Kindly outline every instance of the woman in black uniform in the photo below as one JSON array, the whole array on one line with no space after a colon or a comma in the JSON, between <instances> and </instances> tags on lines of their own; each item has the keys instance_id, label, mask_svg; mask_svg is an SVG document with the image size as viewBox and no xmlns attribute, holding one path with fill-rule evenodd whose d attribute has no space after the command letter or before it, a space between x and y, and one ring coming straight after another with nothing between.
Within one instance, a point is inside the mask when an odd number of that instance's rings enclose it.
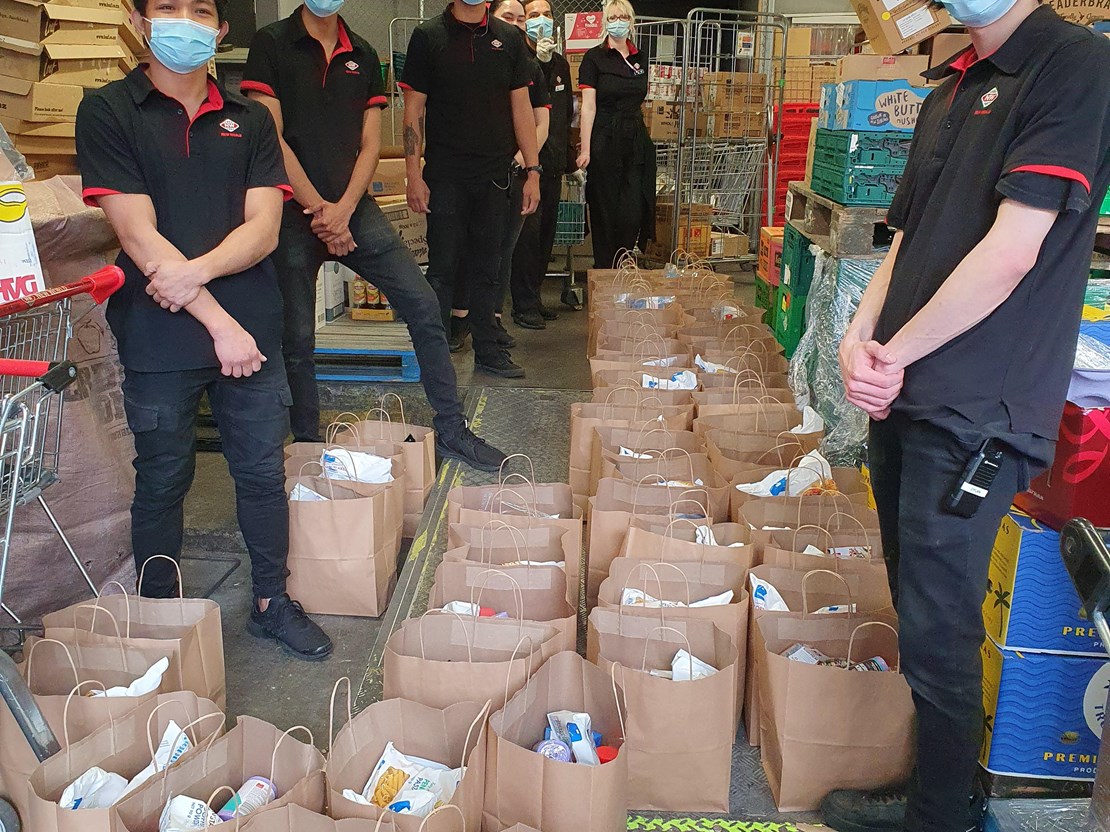
<instances>
[{"instance_id":1,"label":"woman in black uniform","mask_svg":"<svg viewBox=\"0 0 1110 832\"><path fill-rule=\"evenodd\" d=\"M648 55L639 50L632 39L634 28L634 10L628 0L610 0L605 7L605 40L585 53L578 78L582 96L580 169L587 169L586 193L593 243L595 268L612 268L617 254L621 249L643 248L654 235L656 161L655 148L644 124L641 107L648 90Z\"/></svg>"}]
</instances>

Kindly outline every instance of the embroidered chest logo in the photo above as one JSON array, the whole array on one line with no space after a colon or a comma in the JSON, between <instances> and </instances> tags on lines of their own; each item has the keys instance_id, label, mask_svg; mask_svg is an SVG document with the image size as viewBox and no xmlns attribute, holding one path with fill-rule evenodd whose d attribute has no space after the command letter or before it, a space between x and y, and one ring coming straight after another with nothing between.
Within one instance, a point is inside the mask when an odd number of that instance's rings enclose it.
<instances>
[{"instance_id":1,"label":"embroidered chest logo","mask_svg":"<svg viewBox=\"0 0 1110 832\"><path fill-rule=\"evenodd\" d=\"M230 137L241 138L242 134L239 131L240 125L231 119L226 119L218 125L222 128L221 137Z\"/></svg>"},{"instance_id":2,"label":"embroidered chest logo","mask_svg":"<svg viewBox=\"0 0 1110 832\"><path fill-rule=\"evenodd\" d=\"M348 61L345 65L348 70L354 71L359 69L359 64L354 61Z\"/></svg>"},{"instance_id":3,"label":"embroidered chest logo","mask_svg":"<svg viewBox=\"0 0 1110 832\"><path fill-rule=\"evenodd\" d=\"M503 48L503 44L500 40L496 39L490 42L491 47L495 50L499 50Z\"/></svg>"},{"instance_id":4,"label":"embroidered chest logo","mask_svg":"<svg viewBox=\"0 0 1110 832\"><path fill-rule=\"evenodd\" d=\"M989 115L992 111L988 108L999 98L999 93L997 87L990 90L981 97L980 101L981 109L974 110L974 116Z\"/></svg>"}]
</instances>

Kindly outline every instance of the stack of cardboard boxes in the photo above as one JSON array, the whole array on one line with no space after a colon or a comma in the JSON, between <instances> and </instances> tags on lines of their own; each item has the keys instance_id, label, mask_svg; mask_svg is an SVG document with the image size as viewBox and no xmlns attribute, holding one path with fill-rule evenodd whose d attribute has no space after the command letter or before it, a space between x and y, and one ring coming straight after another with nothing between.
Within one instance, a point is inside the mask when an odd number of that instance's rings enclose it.
<instances>
[{"instance_id":1,"label":"stack of cardboard boxes","mask_svg":"<svg viewBox=\"0 0 1110 832\"><path fill-rule=\"evenodd\" d=\"M142 50L141 39L129 21L132 9L129 0L69 0L63 3L38 0L0 0L0 123L30 163L39 179L77 172L74 142L74 126L77 109L86 89L97 88L122 77L137 64L136 55Z\"/></svg>"},{"instance_id":2,"label":"stack of cardboard boxes","mask_svg":"<svg viewBox=\"0 0 1110 832\"><path fill-rule=\"evenodd\" d=\"M766 136L767 126L768 81L765 75L752 72L711 72L703 74L700 81L702 110L710 117L709 135L719 139L758 139Z\"/></svg>"}]
</instances>

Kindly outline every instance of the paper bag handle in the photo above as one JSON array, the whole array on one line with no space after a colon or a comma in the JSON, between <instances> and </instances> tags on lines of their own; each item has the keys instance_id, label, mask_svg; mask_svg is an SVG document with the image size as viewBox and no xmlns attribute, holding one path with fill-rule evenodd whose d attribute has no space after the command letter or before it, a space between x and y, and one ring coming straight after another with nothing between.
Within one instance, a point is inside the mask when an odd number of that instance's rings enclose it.
<instances>
[{"instance_id":1,"label":"paper bag handle","mask_svg":"<svg viewBox=\"0 0 1110 832\"><path fill-rule=\"evenodd\" d=\"M504 493L514 494L521 499L526 514L538 514L538 501L536 485L533 481L529 481L523 474L515 473L510 473L502 479L499 471L499 478L498 489L493 495L499 499L499 505L504 507ZM505 484L516 479L518 479L526 485L527 485L531 492L532 500L531 509L519 491L508 489Z\"/></svg>"},{"instance_id":2,"label":"paper bag handle","mask_svg":"<svg viewBox=\"0 0 1110 832\"><path fill-rule=\"evenodd\" d=\"M655 577L658 596L662 595L661 579L654 565L646 561L638 561L633 567L626 578L628 581L639 570L645 570ZM624 590L630 588L627 583L622 588L622 594L621 601L618 605L618 633L623 636L623 612L626 605L622 602ZM664 608L660 597L660 603L658 607L661 627L665 624ZM644 593L647 594L648 577L645 573L644 582ZM644 609L651 609L645 605Z\"/></svg>"},{"instance_id":3,"label":"paper bag handle","mask_svg":"<svg viewBox=\"0 0 1110 832\"><path fill-rule=\"evenodd\" d=\"M391 392L382 395L379 401L379 409L385 412L385 402L391 398L396 400L398 404L402 426L406 434L411 432L408 423L403 399L396 393ZM387 412L386 417L392 421Z\"/></svg>"},{"instance_id":4,"label":"paper bag handle","mask_svg":"<svg viewBox=\"0 0 1110 832\"><path fill-rule=\"evenodd\" d=\"M651 422L645 422L640 424L637 435L635 452L644 452L639 450L642 446L645 437L657 432L663 433L664 437L670 437L675 434L666 425L656 425Z\"/></svg>"},{"instance_id":5,"label":"paper bag handle","mask_svg":"<svg viewBox=\"0 0 1110 832\"><path fill-rule=\"evenodd\" d=\"M213 802L218 794L226 790L234 799L236 792L230 785L223 785L216 788L210 795L206 802L206 804L214 815L218 810L213 809ZM216 823L214 824L209 820L205 825L208 827L215 825L219 825L222 821L217 817ZM239 817L237 810L234 818L238 821Z\"/></svg>"},{"instance_id":6,"label":"paper bag handle","mask_svg":"<svg viewBox=\"0 0 1110 832\"><path fill-rule=\"evenodd\" d=\"M187 735L189 729L206 720L217 716L223 719L225 715L217 710L190 721L180 728L173 741L170 749L175 748L183 735ZM155 766L155 771L158 772L155 750L151 733L151 721L156 711L164 705L173 703L163 703L155 708L148 717L146 729L146 737L151 759ZM209 738L209 747L212 740L219 732L218 728L213 730ZM195 747L199 744L194 729L192 740ZM174 703L184 705L178 699ZM167 769L171 765L171 761L167 761Z\"/></svg>"},{"instance_id":7,"label":"paper bag handle","mask_svg":"<svg viewBox=\"0 0 1110 832\"><path fill-rule=\"evenodd\" d=\"M616 676L616 667L621 667L622 679L625 677L625 667L615 662L611 666L610 671L612 692L614 697L615 708L621 728L621 738L622 744L626 739L627 733L624 716L621 708L620 699L617 689Z\"/></svg>"},{"instance_id":8,"label":"paper bag handle","mask_svg":"<svg viewBox=\"0 0 1110 832\"><path fill-rule=\"evenodd\" d=\"M816 574L822 574L831 575L844 585L848 601L848 615L852 616L853 598L850 586L844 577L837 572L825 569L817 569L805 573L802 578L801 585L803 600L803 615L810 615L808 592L807 585L810 577Z\"/></svg>"},{"instance_id":9,"label":"paper bag handle","mask_svg":"<svg viewBox=\"0 0 1110 832\"><path fill-rule=\"evenodd\" d=\"M670 626L655 626L649 632L644 641L644 648L642 657L641 672L646 672L646 662L648 650L652 637L658 632L670 631L678 635L685 642L689 659L689 665L691 680L693 679L693 658L692 647L686 634L675 628Z\"/></svg>"},{"instance_id":10,"label":"paper bag handle","mask_svg":"<svg viewBox=\"0 0 1110 832\"><path fill-rule=\"evenodd\" d=\"M518 582L509 574L499 569L485 569L478 575L482 580L480 586L471 586L471 604L479 607L482 594L487 587L490 574L495 574L505 577L512 585L512 589L517 605L517 619L524 620L524 613L523 594ZM475 589L479 592L475 600Z\"/></svg>"},{"instance_id":11,"label":"paper bag handle","mask_svg":"<svg viewBox=\"0 0 1110 832\"><path fill-rule=\"evenodd\" d=\"M895 635L896 652L897 656L893 670L898 674L900 671L900 647L898 647L898 631L888 623L879 621L871 621L869 622L863 622L854 628L849 640L847 656L847 661L849 668L853 663L853 650L856 636L859 630L868 627L876 626L888 629Z\"/></svg>"},{"instance_id":12,"label":"paper bag handle","mask_svg":"<svg viewBox=\"0 0 1110 832\"><path fill-rule=\"evenodd\" d=\"M65 741L65 747L68 748L71 744L69 737L68 724L68 715L70 704L74 696L86 685L98 685L101 691L106 691L105 686L100 681L92 680L86 680L73 687L67 696L63 711L63 733ZM111 718L108 719L111 723Z\"/></svg>"},{"instance_id":13,"label":"paper bag handle","mask_svg":"<svg viewBox=\"0 0 1110 832\"><path fill-rule=\"evenodd\" d=\"M531 478L529 479L520 474L514 475L532 484L536 484L536 475L533 461L529 455L519 452L508 455L502 462L498 469L498 484L503 486L507 478L505 474L505 467L513 458L521 458L527 462L530 470ZM507 476L515 476L511 474Z\"/></svg>"},{"instance_id":14,"label":"paper bag handle","mask_svg":"<svg viewBox=\"0 0 1110 832\"><path fill-rule=\"evenodd\" d=\"M799 532L803 530L813 530L821 533L825 535L831 547L833 540L833 535L829 530L821 526L814 524L803 524L794 529L791 541L791 551L792 549L791 567L795 568L795 556L799 554L804 554L797 551L797 537ZM833 570L838 572L838 569Z\"/></svg>"},{"instance_id":15,"label":"paper bag handle","mask_svg":"<svg viewBox=\"0 0 1110 832\"><path fill-rule=\"evenodd\" d=\"M298 478L304 477L304 471L306 467L315 465L321 469L321 475L317 479L323 480L328 486L330 498L334 503L335 498L334 491L334 482L331 477L326 477L322 463L317 460L308 460L301 465L298 474Z\"/></svg>"},{"instance_id":16,"label":"paper bag handle","mask_svg":"<svg viewBox=\"0 0 1110 832\"><path fill-rule=\"evenodd\" d=\"M460 762L460 766L465 766L467 756L471 738L475 727L484 722L489 717L492 703L492 700L487 700L469 727L462 750L462 754Z\"/></svg>"},{"instance_id":17,"label":"paper bag handle","mask_svg":"<svg viewBox=\"0 0 1110 832\"><path fill-rule=\"evenodd\" d=\"M146 567L152 561L158 559L163 559L169 561L174 567L177 573L178 578L179 600L183 600L183 578L181 568L177 560L165 554L155 554L146 558L140 569L137 586L141 589L143 585Z\"/></svg>"},{"instance_id":18,"label":"paper bag handle","mask_svg":"<svg viewBox=\"0 0 1110 832\"><path fill-rule=\"evenodd\" d=\"M429 821L437 814L444 811L453 810L457 812L462 820L462 827L464 832L466 828L466 819L464 814L460 808L456 805L451 803L447 803L436 808L425 817L418 828L417 832L425 832L425 828Z\"/></svg>"},{"instance_id":19,"label":"paper bag handle","mask_svg":"<svg viewBox=\"0 0 1110 832\"><path fill-rule=\"evenodd\" d=\"M830 523L833 518L843 517L852 521L858 526L864 537L866 545L870 547L872 546L870 533L859 518L855 515L841 510L838 505L836 510L830 517ZM838 529L840 528L838 519Z\"/></svg>"},{"instance_id":20,"label":"paper bag handle","mask_svg":"<svg viewBox=\"0 0 1110 832\"><path fill-rule=\"evenodd\" d=\"M686 588L687 607L689 608L692 600L689 581L688 577L677 564L670 562L658 561L652 566L657 567L661 566L666 567L673 568L683 580ZM661 583L659 589L661 594ZM659 600L662 601L661 597ZM646 592L646 583L645 590Z\"/></svg>"},{"instance_id":21,"label":"paper bag handle","mask_svg":"<svg viewBox=\"0 0 1110 832\"><path fill-rule=\"evenodd\" d=\"M121 594L125 599L126 623L126 638L131 639L130 595L127 590L121 582L114 580L107 581L97 594L94 606L99 607L99 603L104 594L104 589L114 585L121 590ZM95 612L93 624L95 624Z\"/></svg>"},{"instance_id":22,"label":"paper bag handle","mask_svg":"<svg viewBox=\"0 0 1110 832\"><path fill-rule=\"evenodd\" d=\"M745 367L738 370L733 381L733 404L736 405L740 403L739 394L742 382L746 384L753 381L759 388L765 391L767 389L765 381L755 369Z\"/></svg>"},{"instance_id":23,"label":"paper bag handle","mask_svg":"<svg viewBox=\"0 0 1110 832\"><path fill-rule=\"evenodd\" d=\"M356 446L360 446L362 441L358 427L356 423L340 421L338 417L328 425L325 431L325 445L339 445L337 437L341 431L346 430L352 434ZM356 414L348 414L353 416Z\"/></svg>"},{"instance_id":24,"label":"paper bag handle","mask_svg":"<svg viewBox=\"0 0 1110 832\"><path fill-rule=\"evenodd\" d=\"M275 782L274 778L276 766L276 756L282 742L294 731L303 731L308 737L310 746L315 746L315 741L312 732L306 726L298 725L290 728L283 732L276 743L271 756L271 772L269 778L271 782ZM306 773L306 775L311 773L311 767Z\"/></svg>"},{"instance_id":25,"label":"paper bag handle","mask_svg":"<svg viewBox=\"0 0 1110 832\"><path fill-rule=\"evenodd\" d=\"M480 530L483 534L480 552L482 564L487 564L492 568L494 564L492 560L492 541L487 539L492 536L484 533L489 531L505 529L509 530L518 556L518 561L523 561L521 545L527 550L527 541L522 530L502 520L494 518L488 521ZM489 556L487 561L487 552Z\"/></svg>"},{"instance_id":26,"label":"paper bag handle","mask_svg":"<svg viewBox=\"0 0 1110 832\"><path fill-rule=\"evenodd\" d=\"M89 609L93 610L93 622L92 626L95 626L95 617L97 612L102 612L109 617L117 636L117 640L121 658L121 668L126 670L127 662L122 633L117 619L110 611L98 606L99 596L94 604L84 604L74 608L74 616L75 644L80 648L80 631L77 625L77 619L76 617L78 609ZM94 634L94 631L90 630L90 634Z\"/></svg>"},{"instance_id":27,"label":"paper bag handle","mask_svg":"<svg viewBox=\"0 0 1110 832\"><path fill-rule=\"evenodd\" d=\"M427 612L419 618L417 625L418 635L421 651L421 659L426 662L426 657L423 628L423 621L430 615L437 615L442 614L454 616L463 625L464 635L467 635L466 644L468 651L468 663L473 663L473 657L472 652L474 632L467 633L465 619L458 613L442 610L432 610ZM478 618L477 614L474 614L473 621ZM523 626L523 622L521 622L521 629Z\"/></svg>"},{"instance_id":28,"label":"paper bag handle","mask_svg":"<svg viewBox=\"0 0 1110 832\"><path fill-rule=\"evenodd\" d=\"M80 675L68 646L59 640L51 638L43 638L36 641L31 646L27 652L26 664L26 681L28 688L32 688L33 657L39 645L45 643L52 643L61 647L65 653L71 667L73 671L75 684L80 686L81 682ZM80 656L80 650L79 645L74 645L78 647L78 653Z\"/></svg>"},{"instance_id":29,"label":"paper bag handle","mask_svg":"<svg viewBox=\"0 0 1110 832\"><path fill-rule=\"evenodd\" d=\"M353 717L352 713L351 698L351 682L349 677L345 676L338 679L334 684L329 703L329 758L330 758L335 734L334 725L334 712L335 698L341 683L346 683L347 713L349 724Z\"/></svg>"},{"instance_id":30,"label":"paper bag handle","mask_svg":"<svg viewBox=\"0 0 1110 832\"><path fill-rule=\"evenodd\" d=\"M531 647L531 651L527 655L528 661L526 675L526 680L531 679L533 669L532 662L532 658L536 650L536 646L531 636L526 634L521 636L509 659L506 675L504 690L504 697L503 701L507 704L509 697L509 685L512 669L512 664L517 657L517 653L522 645L527 641ZM487 702L487 707L490 703L491 702Z\"/></svg>"}]
</instances>

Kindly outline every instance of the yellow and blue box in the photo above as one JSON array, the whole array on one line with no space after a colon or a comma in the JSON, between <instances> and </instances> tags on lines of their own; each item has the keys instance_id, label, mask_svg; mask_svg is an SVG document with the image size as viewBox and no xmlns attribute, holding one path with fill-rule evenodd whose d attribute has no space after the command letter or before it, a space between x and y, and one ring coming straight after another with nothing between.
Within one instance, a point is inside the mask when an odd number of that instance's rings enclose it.
<instances>
[{"instance_id":1,"label":"yellow and blue box","mask_svg":"<svg viewBox=\"0 0 1110 832\"><path fill-rule=\"evenodd\" d=\"M1094 781L1110 682L1110 659L1027 652L1001 648L988 637L981 648L984 667L983 693L985 714L985 733L979 762L989 772L996 775L1063 780Z\"/></svg>"},{"instance_id":2,"label":"yellow and blue box","mask_svg":"<svg viewBox=\"0 0 1110 832\"><path fill-rule=\"evenodd\" d=\"M1105 652L1093 623L1087 619L1078 595L1061 559L1058 533L1016 510L1003 518L991 555L988 589L982 610L987 633L1000 646L1021 650L1105 657Z\"/></svg>"},{"instance_id":3,"label":"yellow and blue box","mask_svg":"<svg viewBox=\"0 0 1110 832\"><path fill-rule=\"evenodd\" d=\"M920 109L931 88L915 86L904 80L879 81L853 80L840 83L835 90L835 109L831 124L819 125L833 130L869 131L914 130Z\"/></svg>"}]
</instances>

